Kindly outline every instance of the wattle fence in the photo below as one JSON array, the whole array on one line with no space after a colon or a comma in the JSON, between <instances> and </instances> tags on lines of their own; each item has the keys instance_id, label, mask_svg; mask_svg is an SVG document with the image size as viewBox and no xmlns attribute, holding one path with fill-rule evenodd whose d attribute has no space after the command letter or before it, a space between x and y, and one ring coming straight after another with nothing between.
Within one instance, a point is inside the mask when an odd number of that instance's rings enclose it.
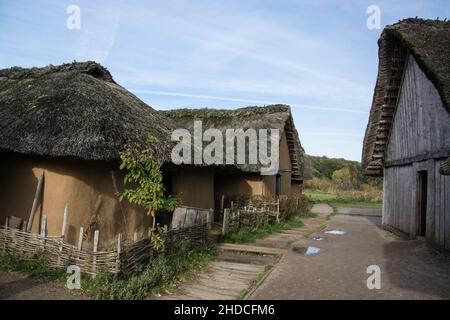
<instances>
[{"instance_id":1,"label":"wattle fence","mask_svg":"<svg viewBox=\"0 0 450 320\"><path fill-rule=\"evenodd\" d=\"M94 245L92 250L77 247L64 241L62 237L54 237L31 233L10 227L6 224L0 227L0 252L4 254L19 255L38 252L42 254L50 266L56 268L66 268L70 265L77 265L82 272L91 275L95 275L102 271L112 274L127 274L144 267L153 259L162 253L154 249L150 237L139 240L123 239L119 234L115 248L107 251L98 251L98 236L96 241L94 237ZM161 237L164 241L164 252L169 253L175 251L182 245L194 246L203 244L207 241L208 233L208 222L183 228L171 229L162 233Z\"/></svg>"}]
</instances>

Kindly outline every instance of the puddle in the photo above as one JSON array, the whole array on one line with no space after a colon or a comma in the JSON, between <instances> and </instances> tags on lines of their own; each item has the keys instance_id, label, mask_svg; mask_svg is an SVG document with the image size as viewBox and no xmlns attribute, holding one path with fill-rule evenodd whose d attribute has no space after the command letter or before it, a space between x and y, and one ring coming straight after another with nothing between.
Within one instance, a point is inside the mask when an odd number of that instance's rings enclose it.
<instances>
[{"instance_id":1,"label":"puddle","mask_svg":"<svg viewBox=\"0 0 450 320\"><path fill-rule=\"evenodd\" d=\"M322 237L316 236L311 238L311 239L315 241L324 241L327 239Z\"/></svg>"},{"instance_id":2,"label":"puddle","mask_svg":"<svg viewBox=\"0 0 450 320\"><path fill-rule=\"evenodd\" d=\"M293 247L293 251L297 253L299 253L305 256L308 256L315 255L319 253L320 253L321 249L316 247L310 246L306 247Z\"/></svg>"},{"instance_id":3,"label":"puddle","mask_svg":"<svg viewBox=\"0 0 450 320\"><path fill-rule=\"evenodd\" d=\"M324 232L327 234L336 235L344 235L346 232L342 230L329 230Z\"/></svg>"}]
</instances>

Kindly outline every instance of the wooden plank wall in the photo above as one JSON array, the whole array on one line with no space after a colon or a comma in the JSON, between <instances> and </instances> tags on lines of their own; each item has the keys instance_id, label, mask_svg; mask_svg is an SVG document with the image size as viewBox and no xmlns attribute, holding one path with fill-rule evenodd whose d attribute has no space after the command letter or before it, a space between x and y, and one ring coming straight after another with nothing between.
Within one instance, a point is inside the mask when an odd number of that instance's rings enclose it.
<instances>
[{"instance_id":1,"label":"wooden plank wall","mask_svg":"<svg viewBox=\"0 0 450 320\"><path fill-rule=\"evenodd\" d=\"M440 161L435 162L435 189L434 198L435 206L434 219L435 219L433 228L434 232L433 239L430 239L437 245L445 248L450 250L450 176L442 175L439 172Z\"/></svg>"},{"instance_id":2,"label":"wooden plank wall","mask_svg":"<svg viewBox=\"0 0 450 320\"><path fill-rule=\"evenodd\" d=\"M414 185L415 177L413 174L413 165L408 166L390 167L385 169L384 174L384 188L383 223L410 235L411 221L411 214L413 211L413 193L412 186Z\"/></svg>"},{"instance_id":3,"label":"wooden plank wall","mask_svg":"<svg viewBox=\"0 0 450 320\"><path fill-rule=\"evenodd\" d=\"M393 126L389 140L386 158L386 163L392 161L415 157L431 153L446 153L450 156L450 116L444 107L439 94L432 82L425 75L416 62L411 54L408 59L399 96L398 104L394 118Z\"/></svg>"},{"instance_id":4,"label":"wooden plank wall","mask_svg":"<svg viewBox=\"0 0 450 320\"><path fill-rule=\"evenodd\" d=\"M426 237L428 242L443 248L450 249L450 177L439 174L439 167L443 157L450 155L450 116L444 107L439 94L432 82L428 79L418 65L413 56L409 54L402 83L392 129L390 134L385 161L384 186L383 223L407 234L412 238L416 237L418 220L417 211L417 172L425 169L428 173L427 210L427 226Z\"/></svg>"},{"instance_id":5,"label":"wooden plank wall","mask_svg":"<svg viewBox=\"0 0 450 320\"><path fill-rule=\"evenodd\" d=\"M417 175L419 170L426 170L428 174L427 207L427 225L426 238L429 243L450 250L450 176L441 175L439 171L441 161L432 159L406 166L397 166L385 168L384 175L384 192L383 215L383 224L401 231L407 234L412 238L416 237L417 227L417 208L416 204L417 198Z\"/></svg>"}]
</instances>

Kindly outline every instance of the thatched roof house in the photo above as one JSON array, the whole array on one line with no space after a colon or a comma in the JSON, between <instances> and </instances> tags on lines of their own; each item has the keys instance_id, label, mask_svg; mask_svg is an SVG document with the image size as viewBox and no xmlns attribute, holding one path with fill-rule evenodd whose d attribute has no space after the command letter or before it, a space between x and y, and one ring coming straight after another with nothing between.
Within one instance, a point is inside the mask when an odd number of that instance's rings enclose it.
<instances>
[{"instance_id":1,"label":"thatched roof house","mask_svg":"<svg viewBox=\"0 0 450 320\"><path fill-rule=\"evenodd\" d=\"M304 150L301 145L297 131L295 127L289 105L269 105L264 107L249 107L234 109L210 109L206 108L196 109L179 109L163 111L164 115L174 120L177 125L186 128L192 132L194 120L201 120L205 129L216 128L223 132L227 129L241 129L245 130L250 128L255 130L264 129L279 129L288 144L289 155L289 159L291 163L291 177L293 181L302 181L304 178ZM236 165L242 172L260 172L262 166L247 164L238 164Z\"/></svg>"},{"instance_id":2,"label":"thatched roof house","mask_svg":"<svg viewBox=\"0 0 450 320\"><path fill-rule=\"evenodd\" d=\"M395 109L400 90L400 84L402 79L406 58L408 53L414 57L415 61L426 76L433 84L439 93L444 108L450 113L450 22L416 19L407 19L385 28L378 42L379 46L379 68L369 121L364 140L362 161L366 175L382 175L384 156L392 126Z\"/></svg>"},{"instance_id":3,"label":"thatched roof house","mask_svg":"<svg viewBox=\"0 0 450 320\"><path fill-rule=\"evenodd\" d=\"M0 70L0 133L0 148L4 151L56 157L67 157L88 160L109 160L116 159L123 146L131 142L145 141L148 132L160 139L167 139L172 128L170 122L127 90L115 83L110 73L100 65L91 61L82 63L74 63L61 65L27 69L17 67Z\"/></svg>"},{"instance_id":4,"label":"thatched roof house","mask_svg":"<svg viewBox=\"0 0 450 320\"><path fill-rule=\"evenodd\" d=\"M151 221L141 209L118 201L117 194L122 188L123 175L118 169L118 155L127 143L146 141L148 132L162 140L169 139L172 128L169 120L165 118L114 81L110 73L102 66L94 62L87 62L27 69L17 67L0 70L0 137L1 162L0 175L3 186L0 196L0 218L3 224L4 216L14 216L28 222L40 175L45 174L40 204L33 222L33 231L38 233L43 215L47 217L48 235L60 235L64 209L68 205L68 231L66 237L72 244L78 241L79 228L83 226L87 245L95 229L100 230L101 244L114 243L116 233L145 232Z\"/></svg>"},{"instance_id":5,"label":"thatched roof house","mask_svg":"<svg viewBox=\"0 0 450 320\"><path fill-rule=\"evenodd\" d=\"M450 155L450 22L433 20L407 19L385 28L379 41L379 68L372 106L364 140L362 159L363 167L367 175L384 175L384 193L383 224L387 227L402 231L411 237L426 236L428 242L450 249L450 192L450 177L443 174L449 173L447 159Z\"/></svg>"},{"instance_id":6,"label":"thatched roof house","mask_svg":"<svg viewBox=\"0 0 450 320\"><path fill-rule=\"evenodd\" d=\"M83 227L86 246L90 244L95 230L99 230L102 248L115 243L117 234L145 233L153 222L142 209L118 200L118 195L123 189L123 172L119 171L119 154L127 144L145 142L149 133L157 138L162 143L168 142L174 128L189 128L194 119L203 119L205 126L218 127L280 129L280 172L271 176L261 176L257 165L241 165L220 167L187 165L178 166L168 163L164 167L164 183L168 193L178 195L185 206L206 209L217 207L218 200L214 195L224 195L235 198L243 196L280 194L288 196L300 194L305 170L303 150L288 106L281 105L230 110L176 110L169 112L157 112L114 81L107 69L96 63L87 62L27 69L16 67L0 70L0 152L1 156L0 179L4 183L0 195L0 223L10 216L25 226L25 222L32 220L32 232L40 232L42 218L46 217L49 236L60 236L65 206L69 207L67 240L74 244L79 242L79 230ZM36 198L39 207L32 208ZM159 142L152 147L160 149Z\"/></svg>"},{"instance_id":7,"label":"thatched roof house","mask_svg":"<svg viewBox=\"0 0 450 320\"><path fill-rule=\"evenodd\" d=\"M255 195L268 196L273 195L295 196L301 194L302 183L308 170L305 170L304 152L297 133L289 106L285 105L271 105L263 107L249 107L231 110L217 109L183 109L163 111L164 115L172 119L180 126L192 131L195 120L201 120L205 130L211 128L216 128L223 132L227 129L279 129L280 135L280 155L279 162L280 168L279 173L271 176L262 176L260 173L261 165L238 164L234 166L239 170L234 172L228 168L216 168L214 175L214 196L216 200L221 197L232 198Z\"/></svg>"}]
</instances>

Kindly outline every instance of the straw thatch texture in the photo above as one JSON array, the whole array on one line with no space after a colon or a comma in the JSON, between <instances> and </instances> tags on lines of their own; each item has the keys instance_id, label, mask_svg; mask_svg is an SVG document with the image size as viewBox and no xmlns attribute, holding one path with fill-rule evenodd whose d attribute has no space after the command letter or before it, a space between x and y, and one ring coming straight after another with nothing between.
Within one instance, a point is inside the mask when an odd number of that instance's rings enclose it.
<instances>
[{"instance_id":1,"label":"straw thatch texture","mask_svg":"<svg viewBox=\"0 0 450 320\"><path fill-rule=\"evenodd\" d=\"M450 157L441 162L440 170L441 174L446 175L450 175Z\"/></svg>"},{"instance_id":2,"label":"straw thatch texture","mask_svg":"<svg viewBox=\"0 0 450 320\"><path fill-rule=\"evenodd\" d=\"M286 105L270 105L263 107L248 107L231 110L223 109L211 109L207 108L197 109L180 109L165 111L161 111L164 115L174 120L179 126L192 131L195 120L201 120L203 125L203 130L211 128L216 128L220 130L224 133L226 129L241 129L245 130L250 128L255 129L279 129L280 133L285 132L288 143L292 169L292 180L302 180L304 172L304 150L301 145L300 140L291 115L290 107ZM260 172L260 165L238 164L237 167L244 172Z\"/></svg>"},{"instance_id":3,"label":"straw thatch texture","mask_svg":"<svg viewBox=\"0 0 450 320\"><path fill-rule=\"evenodd\" d=\"M163 141L168 139L172 127L170 121L147 105L125 89L114 82L110 73L99 64L90 61L82 63L75 63L27 69L16 67L0 70L0 149L21 153L63 157L72 157L91 160L107 160L116 159L127 143L136 142L145 142L148 132Z\"/></svg>"},{"instance_id":4,"label":"straw thatch texture","mask_svg":"<svg viewBox=\"0 0 450 320\"><path fill-rule=\"evenodd\" d=\"M363 167L367 175L383 175L384 158L396 108L397 98L399 93L405 60L407 53L412 54L419 65L429 79L433 82L439 93L446 109L450 112L450 22L434 20L412 19L407 19L385 28L379 40L379 66L378 73L369 120L364 140L362 159Z\"/></svg>"}]
</instances>

